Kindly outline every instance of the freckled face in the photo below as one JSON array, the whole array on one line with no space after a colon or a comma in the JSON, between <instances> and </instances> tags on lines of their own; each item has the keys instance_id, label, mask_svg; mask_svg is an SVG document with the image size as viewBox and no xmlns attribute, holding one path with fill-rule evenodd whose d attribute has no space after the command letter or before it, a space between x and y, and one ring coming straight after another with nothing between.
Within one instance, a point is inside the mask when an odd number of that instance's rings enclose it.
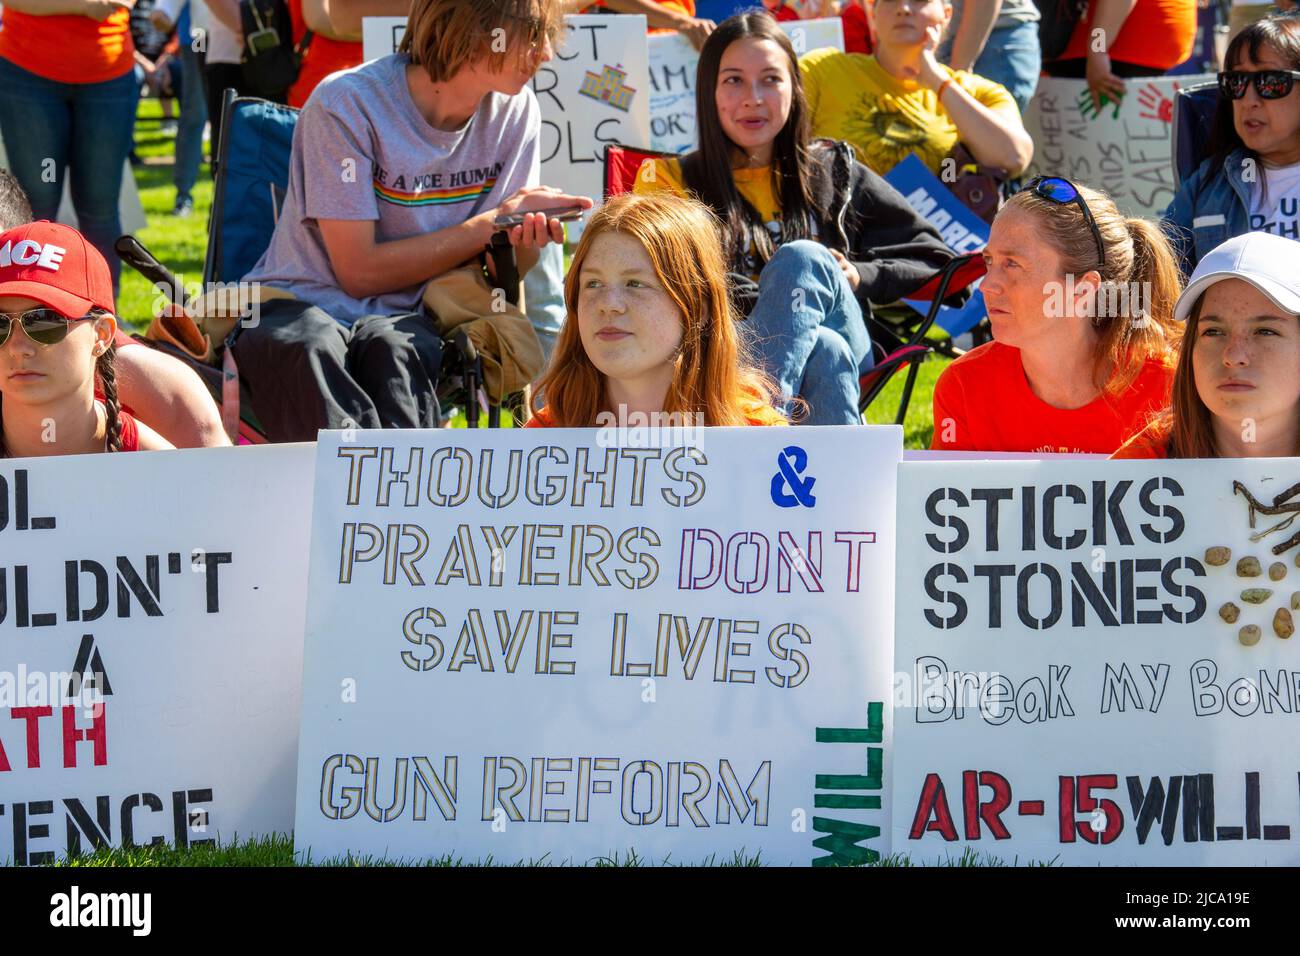
<instances>
[{"instance_id":1,"label":"freckled face","mask_svg":"<svg viewBox=\"0 0 1300 956\"><path fill-rule=\"evenodd\" d=\"M1198 394L1211 413L1234 429L1242 428L1245 419L1266 420L1285 414L1300 416L1300 318L1283 312L1250 283L1239 279L1224 279L1209 287L1204 293L1193 348L1193 371Z\"/></svg>"},{"instance_id":2,"label":"freckled face","mask_svg":"<svg viewBox=\"0 0 1300 956\"><path fill-rule=\"evenodd\" d=\"M637 238L610 231L594 239L581 266L577 312L581 342L592 363L606 378L631 384L662 383L665 392L671 383L684 332L683 315L655 272L651 258Z\"/></svg>"}]
</instances>

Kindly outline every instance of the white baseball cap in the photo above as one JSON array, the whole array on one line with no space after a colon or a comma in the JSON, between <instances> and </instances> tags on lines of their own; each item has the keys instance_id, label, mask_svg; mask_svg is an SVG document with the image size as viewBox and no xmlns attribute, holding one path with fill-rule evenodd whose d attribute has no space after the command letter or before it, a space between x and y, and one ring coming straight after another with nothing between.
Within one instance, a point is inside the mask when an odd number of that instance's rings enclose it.
<instances>
[{"instance_id":1,"label":"white baseball cap","mask_svg":"<svg viewBox=\"0 0 1300 956\"><path fill-rule=\"evenodd\" d=\"M1234 278L1249 282L1284 312L1300 315L1300 242L1266 232L1248 232L1225 241L1202 258L1190 277L1189 283L1177 300L1174 315L1176 321L1185 321L1199 298L1210 286L1224 279Z\"/></svg>"}]
</instances>

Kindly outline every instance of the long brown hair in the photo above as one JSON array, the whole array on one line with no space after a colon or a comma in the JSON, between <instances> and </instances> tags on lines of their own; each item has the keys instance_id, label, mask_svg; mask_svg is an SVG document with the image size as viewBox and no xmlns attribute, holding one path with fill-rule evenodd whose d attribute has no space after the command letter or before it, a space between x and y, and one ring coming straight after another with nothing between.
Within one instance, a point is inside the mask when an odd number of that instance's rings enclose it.
<instances>
[{"instance_id":1,"label":"long brown hair","mask_svg":"<svg viewBox=\"0 0 1300 956\"><path fill-rule=\"evenodd\" d=\"M1172 387L1171 406L1157 421L1155 428L1168 437L1167 454L1170 458L1218 458L1223 456L1214 441L1213 416L1201 398L1195 382L1194 353L1199 334L1199 320L1205 297L1203 292L1195 303L1187 320ZM1300 445L1293 452L1300 457Z\"/></svg>"},{"instance_id":2,"label":"long brown hair","mask_svg":"<svg viewBox=\"0 0 1300 956\"><path fill-rule=\"evenodd\" d=\"M771 15L765 12L748 12L729 17L710 34L701 51L696 80L698 151L682 159L684 166L698 169L698 197L716 213L725 227L724 240L730 268L738 272L750 247L764 265L775 252L774 244L758 212L738 193L732 171L733 144L724 131L718 114L716 98L721 59L728 48L737 41L751 39L772 41L786 54L792 89L790 114L772 144L772 190L780 202L782 242L812 237L815 222L825 218L811 194L814 164L809 155L810 123L797 56L792 43Z\"/></svg>"},{"instance_id":3,"label":"long brown hair","mask_svg":"<svg viewBox=\"0 0 1300 956\"><path fill-rule=\"evenodd\" d=\"M1075 204L1061 205L1036 195L1031 189L1022 190L1009 200L1006 208L1018 208L1034 215L1041 236L1060 256L1064 275L1080 277L1091 270L1099 273L1108 297L1118 308L1099 310L1092 322L1100 335L1094 355L1094 381L1107 397L1119 396L1138 376L1147 361L1154 359L1172 366L1174 359L1172 349L1178 333L1173 311L1182 286L1182 278L1172 248L1158 226L1144 219L1124 217L1107 194L1084 186L1077 186L1097 225L1105 251L1105 266L1100 265L1096 242L1082 211ZM1140 290L1150 289L1149 301L1141 308L1145 292L1135 297L1128 294L1135 284Z\"/></svg>"},{"instance_id":4,"label":"long brown hair","mask_svg":"<svg viewBox=\"0 0 1300 956\"><path fill-rule=\"evenodd\" d=\"M566 317L548 367L535 386L532 413L544 402L546 419L557 427L595 427L598 413L609 410L604 376L594 367L582 344L578 324L581 268L594 242L605 233L619 233L636 239L646 249L657 277L683 316L684 330L673 379L665 399L663 412L703 414L705 425L744 425L753 420L775 423L783 418L772 406L772 387L758 371L744 362L733 308L728 291L717 221L703 204L664 193L649 195L626 194L610 200L593 215L576 250L565 283Z\"/></svg>"}]
</instances>

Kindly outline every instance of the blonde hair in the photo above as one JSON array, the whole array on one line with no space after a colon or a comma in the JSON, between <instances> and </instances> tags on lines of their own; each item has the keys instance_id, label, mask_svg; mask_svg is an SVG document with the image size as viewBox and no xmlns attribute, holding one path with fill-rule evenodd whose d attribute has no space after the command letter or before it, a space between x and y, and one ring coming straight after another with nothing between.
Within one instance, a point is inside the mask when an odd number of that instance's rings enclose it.
<instances>
[{"instance_id":1,"label":"blonde hair","mask_svg":"<svg viewBox=\"0 0 1300 956\"><path fill-rule=\"evenodd\" d=\"M558 0L414 0L398 52L409 53L413 63L422 66L435 83L448 81L468 65L494 53L495 71L504 68L506 51L515 51L524 62L547 39L557 48L563 28L563 17Z\"/></svg>"},{"instance_id":2,"label":"blonde hair","mask_svg":"<svg viewBox=\"0 0 1300 956\"><path fill-rule=\"evenodd\" d=\"M575 252L565 283L566 318L549 364L534 390L532 414L544 402L547 422L560 427L595 427L599 412L608 411L605 376L593 365L581 342L577 316L581 288L580 272L594 241L609 232L633 237L646 249L656 275L682 315L683 336L672 381L664 401L664 412L702 414L706 425L776 424L785 420L772 404L773 387L761 373L743 361L734 308L729 297L718 219L701 203L664 192L650 195L625 194L610 200L593 215Z\"/></svg>"},{"instance_id":3,"label":"blonde hair","mask_svg":"<svg viewBox=\"0 0 1300 956\"><path fill-rule=\"evenodd\" d=\"M1092 270L1099 273L1108 298L1120 307L1095 316L1093 322L1099 334L1094 363L1095 381L1109 398L1120 394L1137 378L1146 362L1154 359L1172 367L1179 328L1173 318L1174 309L1183 281L1172 248L1159 227L1143 219L1124 216L1106 193L1075 184L1094 219L1104 247L1106 263L1100 264L1096 241L1082 211L1074 204L1063 205L1043 198L1026 188L1010 199L1005 208L1018 208L1033 216L1046 243L1059 254L1064 274L1079 277ZM1126 293L1135 286L1150 290L1149 296ZM1112 295L1119 288L1125 293Z\"/></svg>"}]
</instances>

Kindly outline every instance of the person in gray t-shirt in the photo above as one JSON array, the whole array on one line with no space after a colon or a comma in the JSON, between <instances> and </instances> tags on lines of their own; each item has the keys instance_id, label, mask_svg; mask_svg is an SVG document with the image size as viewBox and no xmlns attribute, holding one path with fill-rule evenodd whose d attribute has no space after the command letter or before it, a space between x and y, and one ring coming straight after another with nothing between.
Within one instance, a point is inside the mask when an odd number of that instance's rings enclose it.
<instances>
[{"instance_id":1,"label":"person in gray t-shirt","mask_svg":"<svg viewBox=\"0 0 1300 956\"><path fill-rule=\"evenodd\" d=\"M244 280L290 294L262 303L258 323L240 331L233 348L257 415L273 441L314 440L318 428L438 426L439 411L434 392L441 364L441 344L433 324L419 312L423 285L474 257L489 243L498 216L528 213L510 233L521 275L535 263L542 246L563 240L562 223L533 211L564 206L590 206L590 200L538 185L540 110L527 82L552 52L551 41L560 26L557 0L501 0L488 6L471 0L415 0L401 52L334 75L318 86L302 110L293 138L288 191L270 246ZM447 37L483 37L481 47L473 41L448 42Z\"/></svg>"},{"instance_id":2,"label":"person in gray t-shirt","mask_svg":"<svg viewBox=\"0 0 1300 956\"><path fill-rule=\"evenodd\" d=\"M1038 34L1039 11L1033 0L953 0L953 16L939 54L940 60L956 70L966 70L1001 84L1011 93L1023 114L1034 94L1042 65Z\"/></svg>"}]
</instances>

